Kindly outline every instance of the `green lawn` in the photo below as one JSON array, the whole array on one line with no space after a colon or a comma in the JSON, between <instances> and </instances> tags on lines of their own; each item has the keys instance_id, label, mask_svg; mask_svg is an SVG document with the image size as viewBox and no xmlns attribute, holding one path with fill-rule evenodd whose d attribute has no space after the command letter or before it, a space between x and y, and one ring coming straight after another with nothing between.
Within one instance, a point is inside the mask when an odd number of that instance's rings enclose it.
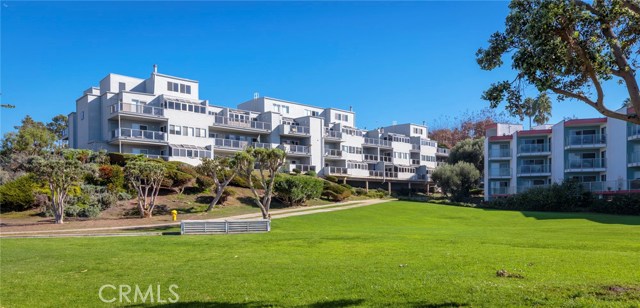
<instances>
[{"instance_id":1,"label":"green lawn","mask_svg":"<svg viewBox=\"0 0 640 308\"><path fill-rule=\"evenodd\" d=\"M640 307L640 217L603 215L497 211L406 202L392 202L360 208L274 220L272 233L238 235L39 239L1 239L1 272L0 307L109 306L99 301L98 290L103 284L147 286L160 284L164 298L169 285L176 283L181 302L166 307L217 307L308 306L316 307L379 306L443 307L454 306L513 306ZM496 271L502 268L523 278L496 277ZM113 297L115 292L104 292Z\"/></svg>"}]
</instances>

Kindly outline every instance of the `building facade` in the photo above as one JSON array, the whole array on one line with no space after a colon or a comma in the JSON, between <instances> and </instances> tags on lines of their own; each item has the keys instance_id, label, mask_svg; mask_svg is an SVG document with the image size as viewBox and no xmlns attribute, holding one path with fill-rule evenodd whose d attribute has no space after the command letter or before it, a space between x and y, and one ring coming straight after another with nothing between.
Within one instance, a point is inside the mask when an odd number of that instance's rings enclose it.
<instances>
[{"instance_id":1,"label":"building facade","mask_svg":"<svg viewBox=\"0 0 640 308\"><path fill-rule=\"evenodd\" d=\"M251 100L239 104L236 109L227 107L210 105L207 100L200 99L198 92L198 81L160 74L155 66L153 73L146 79L110 74L100 81L99 86L88 88L76 102L76 111L69 114L69 132L67 136L70 147L113 152L139 154L197 165L202 157L227 156L248 147L280 148L287 153L285 170L306 172L312 170L321 175L333 175L347 182L368 188L369 183L384 183L388 189L397 184L406 186L427 184L432 170L448 156L448 151L438 148L436 142L428 138L428 129L425 125L403 124L368 130L357 129L355 115L352 110L317 107L273 98L256 96Z\"/></svg>"},{"instance_id":2,"label":"building facade","mask_svg":"<svg viewBox=\"0 0 640 308\"><path fill-rule=\"evenodd\" d=\"M485 168L484 172L485 200L511 195L538 186L543 186L561 182L566 179L572 179L581 182L584 188L598 195L640 192L640 125L633 124L613 118L594 118L565 120L554 125L543 125L524 131L522 125L506 124L496 124L488 128L485 143ZM631 113L630 109L625 108L617 111L623 113Z\"/></svg>"}]
</instances>

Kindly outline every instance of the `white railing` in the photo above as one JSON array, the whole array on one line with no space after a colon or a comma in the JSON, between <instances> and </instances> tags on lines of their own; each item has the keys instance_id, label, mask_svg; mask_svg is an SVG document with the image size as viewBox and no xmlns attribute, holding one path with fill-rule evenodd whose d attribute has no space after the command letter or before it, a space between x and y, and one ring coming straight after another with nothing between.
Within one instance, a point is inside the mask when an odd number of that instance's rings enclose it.
<instances>
[{"instance_id":1,"label":"white railing","mask_svg":"<svg viewBox=\"0 0 640 308\"><path fill-rule=\"evenodd\" d=\"M270 220L266 219L260 219L258 220L239 220L235 221L225 220L222 221L218 220L185 220L181 221L181 234L218 234L241 233L268 232L270 231Z\"/></svg>"},{"instance_id":2,"label":"white railing","mask_svg":"<svg viewBox=\"0 0 640 308\"><path fill-rule=\"evenodd\" d=\"M387 156L381 155L380 157L380 161L386 162L390 162L392 161L392 157L391 156Z\"/></svg>"},{"instance_id":3,"label":"white railing","mask_svg":"<svg viewBox=\"0 0 640 308\"><path fill-rule=\"evenodd\" d=\"M249 144L247 141L233 140L228 139L214 138L214 146L217 147L236 149L241 150L247 147Z\"/></svg>"},{"instance_id":4,"label":"white railing","mask_svg":"<svg viewBox=\"0 0 640 308\"><path fill-rule=\"evenodd\" d=\"M565 146L587 146L602 145L606 144L606 135L598 134L591 135L576 135L568 136L565 141Z\"/></svg>"},{"instance_id":5,"label":"white railing","mask_svg":"<svg viewBox=\"0 0 640 308\"><path fill-rule=\"evenodd\" d=\"M309 135L310 133L310 128L305 126L291 125L290 124L288 133L291 134L298 134Z\"/></svg>"},{"instance_id":6,"label":"white railing","mask_svg":"<svg viewBox=\"0 0 640 308\"><path fill-rule=\"evenodd\" d=\"M288 170L291 172L296 169L302 172L315 171L316 169L317 168L313 165L301 164L290 164Z\"/></svg>"},{"instance_id":7,"label":"white railing","mask_svg":"<svg viewBox=\"0 0 640 308\"><path fill-rule=\"evenodd\" d=\"M254 148L258 148L271 149L272 147L273 146L269 143L265 143L253 142L252 145Z\"/></svg>"},{"instance_id":8,"label":"white railing","mask_svg":"<svg viewBox=\"0 0 640 308\"><path fill-rule=\"evenodd\" d=\"M513 194L513 189L510 187L492 187L489 189L490 195L504 195Z\"/></svg>"},{"instance_id":9,"label":"white railing","mask_svg":"<svg viewBox=\"0 0 640 308\"><path fill-rule=\"evenodd\" d=\"M511 168L490 168L489 171L489 176L492 177L507 177L511 176Z\"/></svg>"},{"instance_id":10,"label":"white railing","mask_svg":"<svg viewBox=\"0 0 640 308\"><path fill-rule=\"evenodd\" d=\"M385 172L385 177L388 178L398 178L398 173L396 172Z\"/></svg>"},{"instance_id":11,"label":"white railing","mask_svg":"<svg viewBox=\"0 0 640 308\"><path fill-rule=\"evenodd\" d=\"M326 156L339 157L343 156L342 155L342 151L337 149L328 149L325 153Z\"/></svg>"},{"instance_id":12,"label":"white railing","mask_svg":"<svg viewBox=\"0 0 640 308\"><path fill-rule=\"evenodd\" d=\"M606 160L603 158L591 158L589 159L569 159L566 164L565 169L584 169L605 168L606 166Z\"/></svg>"},{"instance_id":13,"label":"white railing","mask_svg":"<svg viewBox=\"0 0 640 308\"><path fill-rule=\"evenodd\" d=\"M123 103L117 103L110 106L110 110L111 114L119 112L123 112L140 114L160 117L164 116L164 110L163 108L146 105L139 104Z\"/></svg>"},{"instance_id":14,"label":"white railing","mask_svg":"<svg viewBox=\"0 0 640 308\"><path fill-rule=\"evenodd\" d=\"M285 151L285 152L290 153L305 154L309 154L309 148L308 146L296 145L295 145L284 144L279 147Z\"/></svg>"},{"instance_id":15,"label":"white railing","mask_svg":"<svg viewBox=\"0 0 640 308\"><path fill-rule=\"evenodd\" d=\"M519 193L527 191L534 188L541 188L548 187L551 185L544 184L542 185L528 185L518 186L517 188L517 192Z\"/></svg>"},{"instance_id":16,"label":"white railing","mask_svg":"<svg viewBox=\"0 0 640 308\"><path fill-rule=\"evenodd\" d=\"M162 155L148 154L144 154L143 153L144 157L151 159L161 159L166 161L168 160L168 156Z\"/></svg>"},{"instance_id":17,"label":"white railing","mask_svg":"<svg viewBox=\"0 0 640 308\"><path fill-rule=\"evenodd\" d=\"M442 154L449 155L450 151L449 149L443 148L437 148L437 153Z\"/></svg>"},{"instance_id":18,"label":"white railing","mask_svg":"<svg viewBox=\"0 0 640 308\"><path fill-rule=\"evenodd\" d=\"M535 174L546 173L550 173L550 165L546 164L543 164L539 165L522 165L518 167L518 173L521 174Z\"/></svg>"},{"instance_id":19,"label":"white railing","mask_svg":"<svg viewBox=\"0 0 640 308\"><path fill-rule=\"evenodd\" d=\"M364 138L364 142L365 144L376 145L380 146L391 147L391 143L390 141L377 138Z\"/></svg>"},{"instance_id":20,"label":"white railing","mask_svg":"<svg viewBox=\"0 0 640 308\"><path fill-rule=\"evenodd\" d=\"M633 152L629 154L629 156L628 163L631 164L636 163L640 163L640 152Z\"/></svg>"},{"instance_id":21,"label":"white railing","mask_svg":"<svg viewBox=\"0 0 640 308\"><path fill-rule=\"evenodd\" d=\"M419 151L420 149L420 145L418 144L412 144L412 149L410 150L415 150Z\"/></svg>"},{"instance_id":22,"label":"white railing","mask_svg":"<svg viewBox=\"0 0 640 308\"><path fill-rule=\"evenodd\" d=\"M341 139L342 137L342 132L337 131L333 131L329 130L325 132L325 136L326 138Z\"/></svg>"},{"instance_id":23,"label":"white railing","mask_svg":"<svg viewBox=\"0 0 640 308\"><path fill-rule=\"evenodd\" d=\"M543 144L523 144L518 147L519 151L518 153L527 153L525 154L534 153L539 153L550 152L549 144L545 143Z\"/></svg>"},{"instance_id":24,"label":"white railing","mask_svg":"<svg viewBox=\"0 0 640 308\"><path fill-rule=\"evenodd\" d=\"M489 152L489 158L510 158L511 156L511 149L490 149Z\"/></svg>"},{"instance_id":25,"label":"white railing","mask_svg":"<svg viewBox=\"0 0 640 308\"><path fill-rule=\"evenodd\" d=\"M418 159L412 159L411 162L411 164L416 165L420 165L420 160Z\"/></svg>"},{"instance_id":26,"label":"white railing","mask_svg":"<svg viewBox=\"0 0 640 308\"><path fill-rule=\"evenodd\" d=\"M447 162L436 162L436 166L438 167L443 166L447 164Z\"/></svg>"},{"instance_id":27,"label":"white railing","mask_svg":"<svg viewBox=\"0 0 640 308\"><path fill-rule=\"evenodd\" d=\"M214 124L219 125L237 128L253 129L269 131L271 130L271 123L257 121L245 120L238 120L222 116L214 116Z\"/></svg>"},{"instance_id":28,"label":"white railing","mask_svg":"<svg viewBox=\"0 0 640 308\"><path fill-rule=\"evenodd\" d=\"M137 129L124 128L120 128L112 131L112 138L139 139L153 141L166 141L166 133L158 131L143 130Z\"/></svg>"},{"instance_id":29,"label":"white railing","mask_svg":"<svg viewBox=\"0 0 640 308\"><path fill-rule=\"evenodd\" d=\"M364 154L364 160L367 161L378 161L378 157L377 155L369 154Z\"/></svg>"},{"instance_id":30,"label":"white railing","mask_svg":"<svg viewBox=\"0 0 640 308\"><path fill-rule=\"evenodd\" d=\"M343 175L348 175L347 168L341 167L324 167L325 173L332 174Z\"/></svg>"},{"instance_id":31,"label":"white railing","mask_svg":"<svg viewBox=\"0 0 640 308\"><path fill-rule=\"evenodd\" d=\"M372 177L384 177L384 171L370 170L369 171L369 176Z\"/></svg>"}]
</instances>

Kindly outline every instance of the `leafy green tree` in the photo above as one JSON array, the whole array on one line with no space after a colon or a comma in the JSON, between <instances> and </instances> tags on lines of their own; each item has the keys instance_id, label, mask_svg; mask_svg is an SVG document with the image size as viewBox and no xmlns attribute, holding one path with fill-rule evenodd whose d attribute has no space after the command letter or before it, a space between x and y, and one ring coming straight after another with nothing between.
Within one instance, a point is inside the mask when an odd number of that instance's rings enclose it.
<instances>
[{"instance_id":1,"label":"leafy green tree","mask_svg":"<svg viewBox=\"0 0 640 308\"><path fill-rule=\"evenodd\" d=\"M542 93L534 99L529 97L525 99L523 105L524 109L520 118L522 121L524 116L528 117L529 121L529 127L532 128L532 122L541 125L546 123L550 120L552 105L550 99L546 93Z\"/></svg>"},{"instance_id":2,"label":"leafy green tree","mask_svg":"<svg viewBox=\"0 0 640 308\"><path fill-rule=\"evenodd\" d=\"M58 141L60 141L68 127L68 117L62 114L61 114L54 116L50 122L46 124L47 129L53 133Z\"/></svg>"},{"instance_id":3,"label":"leafy green tree","mask_svg":"<svg viewBox=\"0 0 640 308\"><path fill-rule=\"evenodd\" d=\"M1 212L14 211L22 211L28 209L33 205L35 200L33 176L28 174L16 179L0 185L0 204L2 205L0 208Z\"/></svg>"},{"instance_id":4,"label":"leafy green tree","mask_svg":"<svg viewBox=\"0 0 640 308\"><path fill-rule=\"evenodd\" d=\"M492 70L503 65L502 56L511 55L511 67L518 72L512 81L503 81L492 84L483 94L483 99L488 100L493 109L506 100L506 109L513 114L522 116L524 110L523 89L528 85L534 85L540 93L550 91L557 94L559 100L572 99L580 101L592 107L605 116L640 124L640 119L637 114L640 109L640 92L636 73L640 50L640 2L636 0L599 0L591 2L576 0L514 0L509 4L510 12L506 19L506 28L504 32L496 32L490 36L488 49L479 49L476 55L478 64L484 70ZM619 113L608 108L605 101L605 91L602 83L613 79L624 85L636 114L628 115Z\"/></svg>"},{"instance_id":5,"label":"leafy green tree","mask_svg":"<svg viewBox=\"0 0 640 308\"><path fill-rule=\"evenodd\" d=\"M82 183L86 174L91 172L90 165L82 163L78 158L73 151L65 151L62 155L58 153L33 157L30 161L29 166L30 171L37 177L37 179L48 184L52 200L51 205L51 209L54 215L56 224L62 224L64 221L64 211L69 195L71 187Z\"/></svg>"},{"instance_id":6,"label":"leafy green tree","mask_svg":"<svg viewBox=\"0 0 640 308\"><path fill-rule=\"evenodd\" d=\"M453 165L459 162L466 162L471 164L481 173L484 169L484 138L477 139L467 139L459 142L450 150L450 154L448 160L449 164Z\"/></svg>"},{"instance_id":7,"label":"leafy green tree","mask_svg":"<svg viewBox=\"0 0 640 308\"><path fill-rule=\"evenodd\" d=\"M2 144L2 153L4 157L15 153L23 154L28 156L35 155L39 155L43 153L45 149L51 149L56 139L55 135L41 122L34 121L30 116L26 116L22 121L20 126L14 128L18 131L5 134Z\"/></svg>"},{"instance_id":8,"label":"leafy green tree","mask_svg":"<svg viewBox=\"0 0 640 308\"><path fill-rule=\"evenodd\" d=\"M136 160L129 161L125 167L125 176L132 188L136 190L137 194L137 203L141 218L150 218L156 205L155 202L161 187L166 171L165 165L155 162L148 161L141 159L134 159Z\"/></svg>"},{"instance_id":9,"label":"leafy green tree","mask_svg":"<svg viewBox=\"0 0 640 308\"><path fill-rule=\"evenodd\" d=\"M459 162L454 165L446 165L438 167L432 174L432 178L436 184L440 187L445 195L449 196L456 201L461 201L470 197L470 191L475 185L475 184L480 177L480 173L473 164L465 162Z\"/></svg>"},{"instance_id":10,"label":"leafy green tree","mask_svg":"<svg viewBox=\"0 0 640 308\"><path fill-rule=\"evenodd\" d=\"M215 191L215 197L209 205L206 211L208 212L212 210L219 201L222 196L223 196L224 190L235 177L238 173L238 166L234 158L218 157L212 159L204 157L202 160L201 164L196 168L199 173L213 180L213 184Z\"/></svg>"},{"instance_id":11,"label":"leafy green tree","mask_svg":"<svg viewBox=\"0 0 640 308\"><path fill-rule=\"evenodd\" d=\"M286 153L280 149L248 148L245 151L239 152L234 157L239 170L238 175L247 181L254 197L254 200L259 207L264 219L270 219L269 211L273 194L273 189L276 175L285 162ZM259 173L258 178L259 184L265 189L261 196L256 189L252 174L257 167Z\"/></svg>"},{"instance_id":12,"label":"leafy green tree","mask_svg":"<svg viewBox=\"0 0 640 308\"><path fill-rule=\"evenodd\" d=\"M275 178L274 192L277 198L287 205L292 206L296 206L304 204L308 200L319 198L323 191L324 180L315 177L307 176L294 176L282 175Z\"/></svg>"}]
</instances>

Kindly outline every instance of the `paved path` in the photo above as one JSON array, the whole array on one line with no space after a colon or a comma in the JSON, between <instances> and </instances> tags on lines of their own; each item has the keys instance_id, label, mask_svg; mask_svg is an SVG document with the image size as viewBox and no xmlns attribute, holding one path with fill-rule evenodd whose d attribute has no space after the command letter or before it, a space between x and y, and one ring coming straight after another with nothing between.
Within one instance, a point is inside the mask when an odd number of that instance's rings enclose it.
<instances>
[{"instance_id":1,"label":"paved path","mask_svg":"<svg viewBox=\"0 0 640 308\"><path fill-rule=\"evenodd\" d=\"M174 222L170 223L154 224L127 226L92 228L57 230L43 230L25 231L3 232L0 234L0 238L29 238L52 237L79 237L94 236L98 237L109 236L141 236L162 235L162 232L143 232L121 233L109 233L109 231L157 228L179 226L181 222ZM365 200L360 200L309 207L300 207L291 209L271 210L271 220L276 219L294 216L298 216L336 211L360 207L392 201L395 199L369 199ZM263 218L261 213L252 213L207 220L237 220Z\"/></svg>"}]
</instances>

